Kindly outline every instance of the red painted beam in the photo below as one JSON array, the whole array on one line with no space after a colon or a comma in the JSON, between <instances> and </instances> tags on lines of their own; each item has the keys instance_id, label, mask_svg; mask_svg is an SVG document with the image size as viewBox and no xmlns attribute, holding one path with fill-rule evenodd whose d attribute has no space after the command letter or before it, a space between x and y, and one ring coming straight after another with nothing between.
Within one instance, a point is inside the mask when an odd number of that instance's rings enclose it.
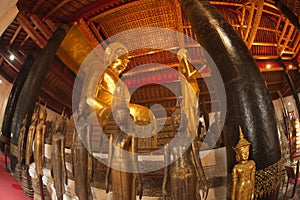
<instances>
[{"instance_id":1,"label":"red painted beam","mask_svg":"<svg viewBox=\"0 0 300 200\"><path fill-rule=\"evenodd\" d=\"M39 18L35 15L30 15L30 18L31 20L34 24L41 32L45 37L48 40L52 35L51 31L48 30L48 29Z\"/></svg>"},{"instance_id":2,"label":"red painted beam","mask_svg":"<svg viewBox=\"0 0 300 200\"><path fill-rule=\"evenodd\" d=\"M101 1L97 1L81 9L77 12L68 17L66 21L70 23L72 23L78 20L96 12L107 7L115 4L120 2L120 0L105 0Z\"/></svg>"},{"instance_id":3,"label":"red painted beam","mask_svg":"<svg viewBox=\"0 0 300 200\"><path fill-rule=\"evenodd\" d=\"M46 46L47 42L34 28L26 18L23 14L19 13L16 18L18 22L26 32L40 48L42 48Z\"/></svg>"}]
</instances>

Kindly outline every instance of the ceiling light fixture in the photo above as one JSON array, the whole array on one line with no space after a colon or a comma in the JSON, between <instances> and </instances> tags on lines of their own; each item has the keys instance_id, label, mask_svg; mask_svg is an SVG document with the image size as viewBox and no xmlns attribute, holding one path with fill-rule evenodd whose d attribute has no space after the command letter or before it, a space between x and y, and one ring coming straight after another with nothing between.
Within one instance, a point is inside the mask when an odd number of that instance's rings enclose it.
<instances>
[{"instance_id":1,"label":"ceiling light fixture","mask_svg":"<svg viewBox=\"0 0 300 200\"><path fill-rule=\"evenodd\" d=\"M271 67L271 64L267 64L266 67L268 69L272 68Z\"/></svg>"},{"instance_id":2,"label":"ceiling light fixture","mask_svg":"<svg viewBox=\"0 0 300 200\"><path fill-rule=\"evenodd\" d=\"M290 69L293 68L293 65L290 64L289 67Z\"/></svg>"},{"instance_id":3,"label":"ceiling light fixture","mask_svg":"<svg viewBox=\"0 0 300 200\"><path fill-rule=\"evenodd\" d=\"M9 58L12 62L15 58L15 56L11 54Z\"/></svg>"}]
</instances>

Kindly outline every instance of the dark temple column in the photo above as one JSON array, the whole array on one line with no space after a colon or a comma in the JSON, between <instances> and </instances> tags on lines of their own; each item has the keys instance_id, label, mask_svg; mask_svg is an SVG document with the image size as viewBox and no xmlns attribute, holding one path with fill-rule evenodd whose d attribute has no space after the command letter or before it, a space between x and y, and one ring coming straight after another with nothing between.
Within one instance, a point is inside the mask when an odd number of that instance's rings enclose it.
<instances>
[{"instance_id":1,"label":"dark temple column","mask_svg":"<svg viewBox=\"0 0 300 200\"><path fill-rule=\"evenodd\" d=\"M228 175L229 177L235 162L235 155L232 148L236 145L239 137L238 132L238 125L242 127L246 139L251 142L250 159L254 160L257 168L256 179L255 198L268 199L270 196L269 192L276 190L280 179L281 171L281 164L280 160L281 156L274 108L267 88L264 82L260 72L252 56L242 40L237 34L230 24L226 20L207 0L180 0L182 8L186 16L190 21L193 29L197 36L199 42L208 52L216 64L224 82L227 100L227 110L224 131L226 136ZM212 68L212 76L216 71Z\"/></svg>"},{"instance_id":2,"label":"dark temple column","mask_svg":"<svg viewBox=\"0 0 300 200\"><path fill-rule=\"evenodd\" d=\"M33 110L43 82L46 74L55 55L58 48L59 48L60 44L63 40L68 30L67 25L63 25L56 30L53 35L49 40L46 46L38 53L37 57L34 61L26 79L23 87L19 97L19 100L16 106L12 123L11 154L11 169L14 171L16 163L17 163L17 159L13 152L15 148L18 143L18 137L22 120L26 114L31 113Z\"/></svg>"},{"instance_id":3,"label":"dark temple column","mask_svg":"<svg viewBox=\"0 0 300 200\"><path fill-rule=\"evenodd\" d=\"M284 72L288 83L291 89L296 105L298 113L299 116L300 114L300 102L299 97L296 90L292 79L286 66L282 60L283 59L278 59L277 61L280 65L280 66L284 68Z\"/></svg>"},{"instance_id":4,"label":"dark temple column","mask_svg":"<svg viewBox=\"0 0 300 200\"><path fill-rule=\"evenodd\" d=\"M21 91L23 87L24 83L29 71L34 59L33 55L29 55L26 59L20 71L17 76L16 80L15 80L8 99L4 114L4 118L3 118L1 134L0 141L0 151L4 152L5 145L9 145L10 143L10 138L12 121L16 105Z\"/></svg>"}]
</instances>

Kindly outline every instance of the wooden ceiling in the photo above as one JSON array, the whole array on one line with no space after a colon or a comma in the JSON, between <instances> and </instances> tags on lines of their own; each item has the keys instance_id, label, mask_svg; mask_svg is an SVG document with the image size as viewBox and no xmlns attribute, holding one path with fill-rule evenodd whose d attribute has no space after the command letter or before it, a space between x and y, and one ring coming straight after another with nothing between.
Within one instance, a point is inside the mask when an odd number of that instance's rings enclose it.
<instances>
[{"instance_id":1,"label":"wooden ceiling","mask_svg":"<svg viewBox=\"0 0 300 200\"><path fill-rule=\"evenodd\" d=\"M55 30L62 23L81 25L81 31L87 42L92 48L101 43L102 48L106 47L105 40L123 31L143 27L155 27L166 28L180 32L196 40L190 24L185 18L179 4L178 0L143 0L139 1L129 0L54 0L50 1L40 0L19 0L17 5L20 12L12 23L2 35L0 39L0 74L10 82L14 81L25 59L31 52L38 51L45 46ZM210 1L216 8L229 22L244 41L256 61L273 99L278 98L277 90L281 92L284 96L291 95L291 91L285 77L283 68L275 61L279 58L284 59L298 92L300 92L300 72L298 63L300 59L299 53L300 49L300 32L279 10L275 5L275 0L257 0L253 1L239 0L223 0L221 1ZM71 114L73 87L76 71L59 53L54 60L44 82L39 98L55 111L60 112L66 107L67 113ZM179 65L175 54L166 49L149 52L146 48L130 52L130 60L129 67L121 76L126 80L132 80L139 81L138 77L151 79L154 74L165 74L164 69L155 65L138 71L129 70L141 65L152 63L160 63L175 68ZM131 101L149 107L158 103L164 106L170 115L176 101L175 95L165 87L158 84L149 85L136 89L133 84L130 90L134 92ZM198 81L200 88L200 103L209 110L212 104L218 104L218 96L215 91L208 92L206 85L207 81L213 82L208 72L204 77L199 77ZM194 57L201 56L201 52L198 47L190 46L179 39L174 40L169 38L147 35L154 44L163 43L171 49L177 50L184 45ZM283 0L279 2L287 6L296 17L300 18L300 0ZM178 88L178 81L173 81L167 84L171 88ZM145 35L138 38L131 38L143 43ZM133 49L132 43L124 41L124 45ZM9 58L10 53L17 58L11 62ZM80 95L80 88L76 88L75 95Z\"/></svg>"}]
</instances>

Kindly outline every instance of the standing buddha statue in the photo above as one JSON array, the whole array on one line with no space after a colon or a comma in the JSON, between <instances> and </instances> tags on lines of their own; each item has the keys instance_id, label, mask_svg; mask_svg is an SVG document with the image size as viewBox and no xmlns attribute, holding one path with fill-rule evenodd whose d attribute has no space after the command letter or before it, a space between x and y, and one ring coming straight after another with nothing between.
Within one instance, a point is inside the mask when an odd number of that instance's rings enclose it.
<instances>
[{"instance_id":1,"label":"standing buddha statue","mask_svg":"<svg viewBox=\"0 0 300 200\"><path fill-rule=\"evenodd\" d=\"M45 138L46 126L45 122L47 117L46 104L41 110L39 114L39 122L36 127L36 132L34 142L34 154L35 166L36 174L38 178L38 182L40 187L40 195L42 200L44 200L45 199L44 194L42 178L43 174L43 168L45 153L44 155L45 147L44 148L45 141L44 143Z\"/></svg>"},{"instance_id":2,"label":"standing buddha statue","mask_svg":"<svg viewBox=\"0 0 300 200\"><path fill-rule=\"evenodd\" d=\"M196 142L193 138L189 138L188 134L186 136L187 122L188 124L185 114L181 114L180 109L176 109L173 113L171 117L171 121L173 130L177 133L174 140L178 141L171 149L169 145L165 145L165 153L164 155L166 164L170 164L170 157L173 156L173 163L169 165L165 168L162 190L164 199L166 199L168 195L166 189L167 187L168 177L170 173L171 191L171 195L170 193L171 200L184 199L195 200L206 199L208 194L208 185L201 161L199 157L199 153ZM183 144L186 142L192 142L192 145ZM200 190L204 191L202 195L199 194ZM187 149L183 149L187 147Z\"/></svg>"},{"instance_id":3,"label":"standing buddha statue","mask_svg":"<svg viewBox=\"0 0 300 200\"><path fill-rule=\"evenodd\" d=\"M239 127L240 139L237 145L234 149L236 153L236 157L238 162L233 168L232 173L233 184L232 189L232 200L250 200L254 199L255 178L256 166L254 161L252 160L248 160L249 156L250 143L244 138L241 127Z\"/></svg>"},{"instance_id":4,"label":"standing buddha statue","mask_svg":"<svg viewBox=\"0 0 300 200\"><path fill-rule=\"evenodd\" d=\"M51 174L53 178L54 186L56 193L57 199L59 200L63 200L63 196L65 192L65 184L67 185L68 181L67 176L67 172L65 158L65 137L63 133L64 128L63 113L62 116L55 120L54 134L52 137L52 143L51 164Z\"/></svg>"},{"instance_id":5,"label":"standing buddha statue","mask_svg":"<svg viewBox=\"0 0 300 200\"><path fill-rule=\"evenodd\" d=\"M92 179L92 155L91 157L92 149L91 143L92 129L92 123L88 122L87 117L88 119L89 113L89 107L87 103L85 98L79 103L78 112L78 116L76 124L76 129L73 134L72 157L72 170L74 178L75 186L75 193L79 198L81 200L85 200L92 199L92 196L90 183Z\"/></svg>"},{"instance_id":6,"label":"standing buddha statue","mask_svg":"<svg viewBox=\"0 0 300 200\"><path fill-rule=\"evenodd\" d=\"M18 162L16 166L16 168L21 168L21 166L23 159L24 155L22 154L24 154L23 150L24 144L24 140L26 132L27 119L27 115L23 118L22 123L22 127L21 127L18 139Z\"/></svg>"},{"instance_id":7,"label":"standing buddha statue","mask_svg":"<svg viewBox=\"0 0 300 200\"><path fill-rule=\"evenodd\" d=\"M133 130L133 126L131 126L130 121L131 118L129 109L125 103L116 106L113 111L115 115L115 120L117 125L119 129L110 136L109 150L108 155L108 165L105 182L106 184L106 191L108 194L109 188L109 177L111 174L112 184L112 190L113 200L136 200L136 195L138 194L140 200L142 197L142 179L138 169L138 160L136 155L137 149L137 141L135 137L130 134ZM136 175L138 179L138 188L136 193L136 187L135 174L133 173L137 173Z\"/></svg>"},{"instance_id":8,"label":"standing buddha statue","mask_svg":"<svg viewBox=\"0 0 300 200\"><path fill-rule=\"evenodd\" d=\"M31 124L29 127L27 137L25 153L25 161L27 181L27 187L30 188L31 188L31 184L29 180L30 180L29 171L29 167L31 160L32 152L32 148L35 135L36 131L37 121L38 123L39 111L39 106L36 106L36 108L33 114L32 115Z\"/></svg>"}]
</instances>

